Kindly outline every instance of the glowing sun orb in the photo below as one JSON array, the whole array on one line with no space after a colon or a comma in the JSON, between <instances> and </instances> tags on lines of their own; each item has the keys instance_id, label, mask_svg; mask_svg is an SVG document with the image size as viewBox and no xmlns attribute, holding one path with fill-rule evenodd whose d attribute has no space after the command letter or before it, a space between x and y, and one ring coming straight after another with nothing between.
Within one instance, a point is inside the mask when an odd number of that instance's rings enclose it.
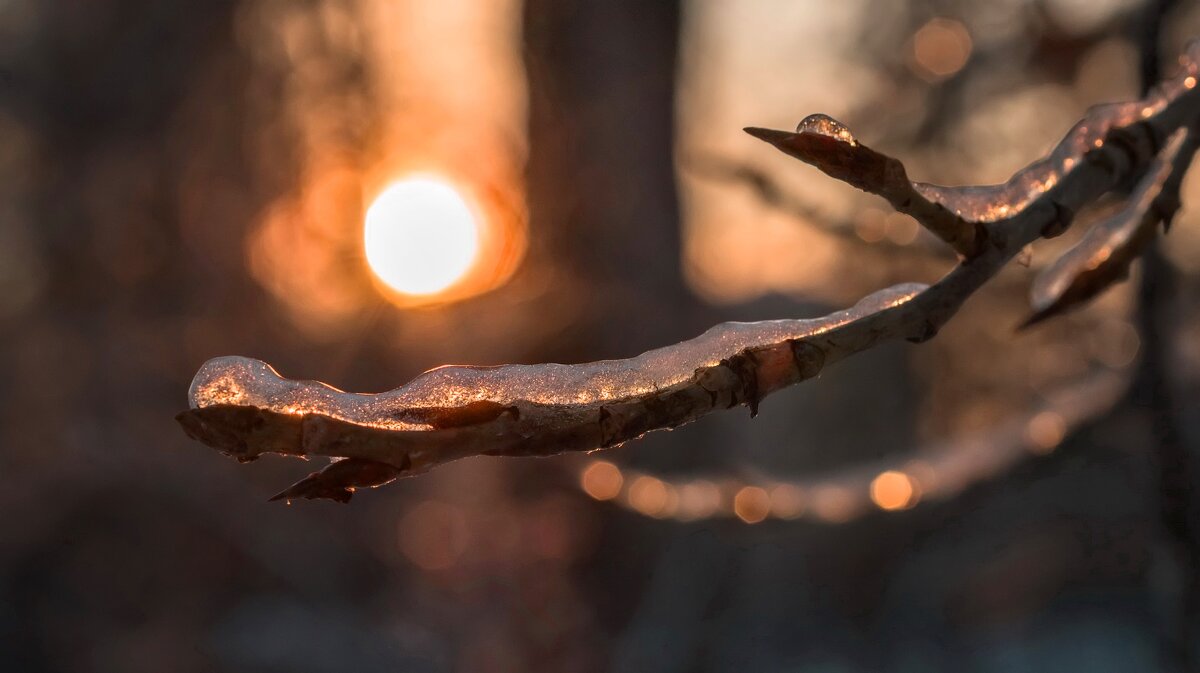
<instances>
[{"instance_id":1,"label":"glowing sun orb","mask_svg":"<svg viewBox=\"0 0 1200 673\"><path fill-rule=\"evenodd\" d=\"M479 248L480 229L477 217L462 195L447 182L432 177L414 177L397 181L386 188L367 209L364 228L365 255L370 269L387 286L401 294L423 296L436 294L453 285L465 275L475 261Z\"/></svg>"}]
</instances>

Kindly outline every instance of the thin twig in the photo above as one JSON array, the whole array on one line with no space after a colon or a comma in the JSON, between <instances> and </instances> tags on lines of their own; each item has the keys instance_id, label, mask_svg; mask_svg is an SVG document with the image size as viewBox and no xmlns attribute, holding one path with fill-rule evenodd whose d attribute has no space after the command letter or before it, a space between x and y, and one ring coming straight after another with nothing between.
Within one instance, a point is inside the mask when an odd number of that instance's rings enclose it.
<instances>
[{"instance_id":1,"label":"thin twig","mask_svg":"<svg viewBox=\"0 0 1200 673\"><path fill-rule=\"evenodd\" d=\"M788 192L782 184L765 170L752 165L713 155L700 155L682 163L680 167L692 171L702 177L745 185L763 203L799 221L846 242L883 249L890 254L906 254L917 252L928 256L953 259L953 253L936 241L919 241L914 245L903 245L886 240L868 241L858 235L852 226L840 219Z\"/></svg>"}]
</instances>

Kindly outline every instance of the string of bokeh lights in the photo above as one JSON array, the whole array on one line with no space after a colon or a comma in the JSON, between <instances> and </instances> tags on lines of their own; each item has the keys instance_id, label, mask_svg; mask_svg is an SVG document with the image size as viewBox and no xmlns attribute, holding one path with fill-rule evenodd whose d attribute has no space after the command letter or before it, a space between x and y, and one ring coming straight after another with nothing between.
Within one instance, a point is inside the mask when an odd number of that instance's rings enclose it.
<instances>
[{"instance_id":1,"label":"string of bokeh lights","mask_svg":"<svg viewBox=\"0 0 1200 673\"><path fill-rule=\"evenodd\" d=\"M1072 429L1112 408L1127 386L1128 378L1118 372L1104 371L1049 395L1046 402L1026 415L1004 423L993 430L964 440L944 442L905 456L869 465L857 465L832 474L801 480L714 478L673 479L618 465L605 459L591 459L577 471L579 488L595 501L607 502L648 517L686 522L716 519L734 519L750 525L770 520L794 521L802 518L830 524L845 523L873 511L896 512L911 509L922 502L949 499L972 485L993 478L1027 457L1046 457L1057 449Z\"/></svg>"}]
</instances>

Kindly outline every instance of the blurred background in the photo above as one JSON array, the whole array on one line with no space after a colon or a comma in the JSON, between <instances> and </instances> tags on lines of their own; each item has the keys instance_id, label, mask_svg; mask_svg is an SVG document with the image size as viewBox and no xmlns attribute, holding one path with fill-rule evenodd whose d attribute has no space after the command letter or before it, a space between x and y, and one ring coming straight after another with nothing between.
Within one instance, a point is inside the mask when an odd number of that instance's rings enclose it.
<instances>
[{"instance_id":1,"label":"blurred background","mask_svg":"<svg viewBox=\"0 0 1200 673\"><path fill-rule=\"evenodd\" d=\"M1153 284L1134 277L1075 314L1017 334L1031 277L1079 234L1039 244L971 301L934 342L878 347L766 401L757 419L732 411L604 453L543 459L470 459L335 504L265 500L315 466L277 457L243 467L186 438L175 423L193 373L208 358L232 353L262 358L286 374L358 391L385 391L434 366L622 358L695 335L718 321L818 316L892 283L936 280L955 260L911 220L742 134L743 125L791 128L808 113L825 112L846 123L862 142L904 158L914 179L946 184L996 183L1048 150L1092 104L1136 97L1159 62L1168 73L1186 38L1200 33L1200 6L1151 0L805 1L735 0L210 0L0 0L0 529L0 671L1098 671L1195 670L1199 600L1189 455L1200 434L1200 176L1193 170Z\"/></svg>"}]
</instances>

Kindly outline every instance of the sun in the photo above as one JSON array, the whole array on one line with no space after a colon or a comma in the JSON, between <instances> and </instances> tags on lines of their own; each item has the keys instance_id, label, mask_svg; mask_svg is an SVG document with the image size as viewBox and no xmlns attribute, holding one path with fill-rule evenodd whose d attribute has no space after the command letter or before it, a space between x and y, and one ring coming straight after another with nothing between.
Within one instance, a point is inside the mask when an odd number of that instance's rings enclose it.
<instances>
[{"instance_id":1,"label":"sun","mask_svg":"<svg viewBox=\"0 0 1200 673\"><path fill-rule=\"evenodd\" d=\"M392 183L378 196L366 211L364 227L364 242L366 259L371 270L383 284L400 294L426 298L444 291L463 279L476 261L480 246L480 224L478 216L461 193L446 180L425 176L408 178Z\"/></svg>"}]
</instances>

